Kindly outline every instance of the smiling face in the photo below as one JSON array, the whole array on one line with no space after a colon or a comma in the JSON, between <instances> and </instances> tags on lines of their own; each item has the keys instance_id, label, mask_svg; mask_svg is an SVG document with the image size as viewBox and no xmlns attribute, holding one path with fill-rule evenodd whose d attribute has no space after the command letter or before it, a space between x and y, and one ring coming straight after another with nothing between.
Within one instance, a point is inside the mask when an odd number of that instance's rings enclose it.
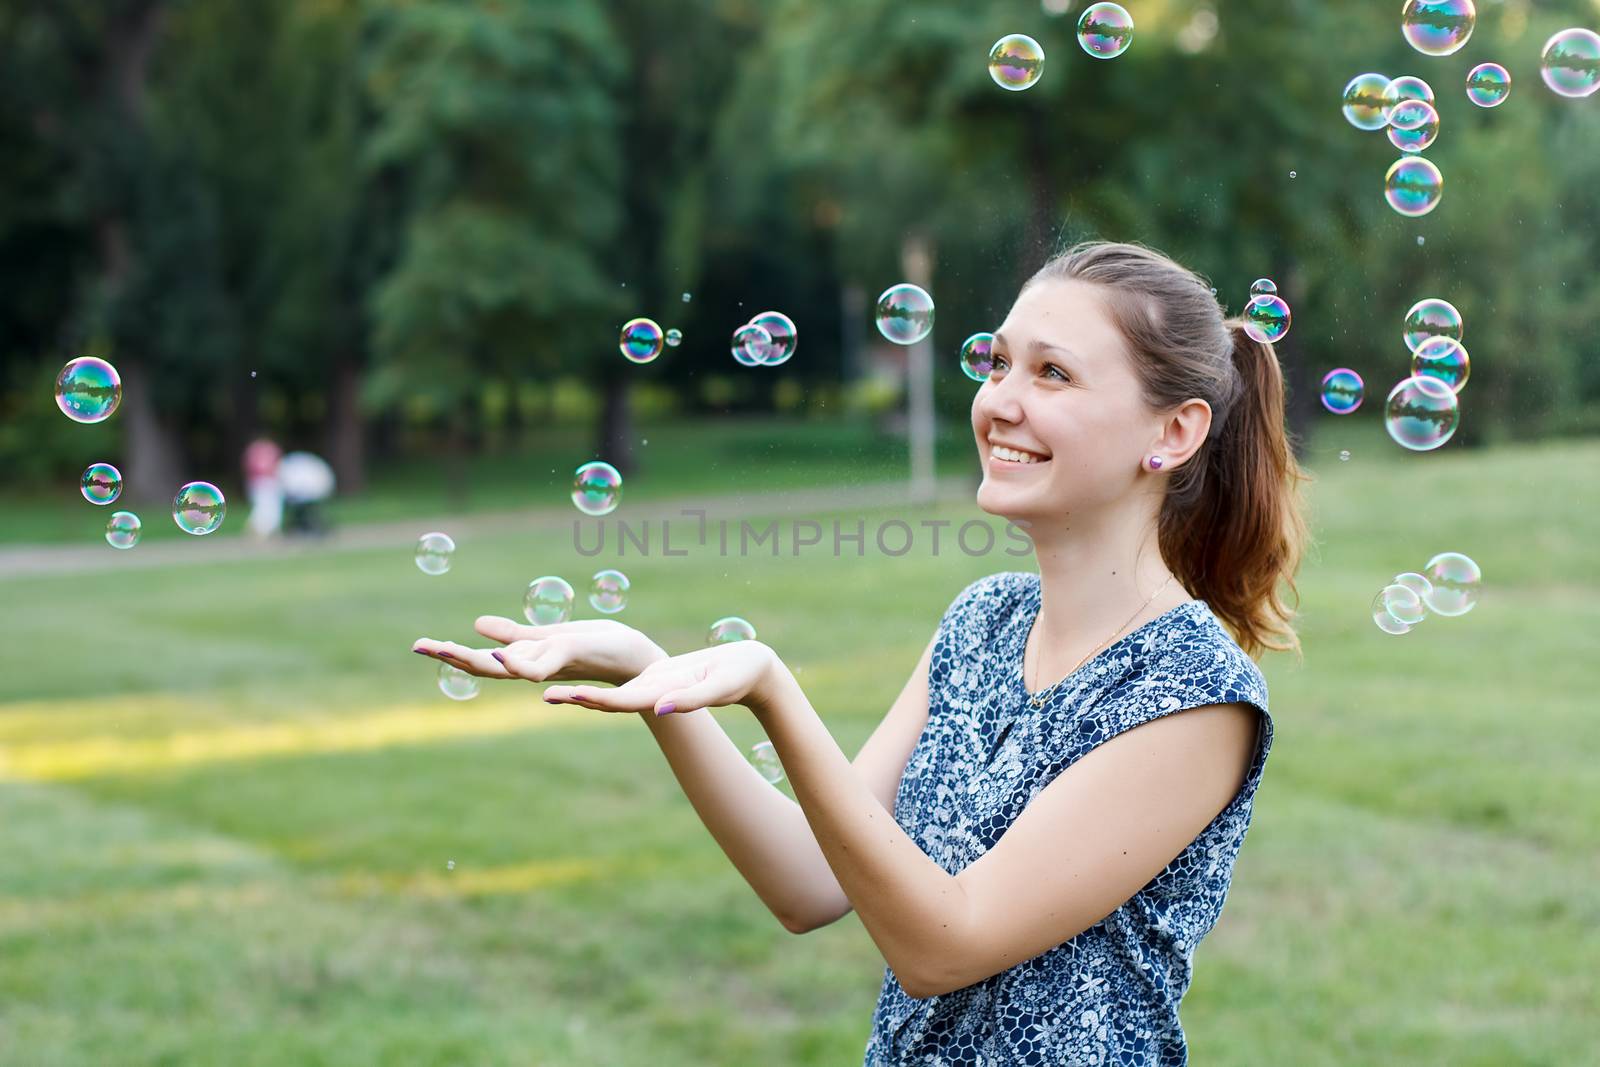
<instances>
[{"instance_id":1,"label":"smiling face","mask_svg":"<svg viewBox=\"0 0 1600 1067\"><path fill-rule=\"evenodd\" d=\"M970 413L984 474L976 502L986 512L1044 527L1069 515L1092 515L1130 497L1141 476L1140 465L1162 433L1163 417L1145 407L1125 340L1108 313L1099 287L1075 280L1051 279L1035 282L1022 292L995 336L992 374L979 388Z\"/></svg>"}]
</instances>

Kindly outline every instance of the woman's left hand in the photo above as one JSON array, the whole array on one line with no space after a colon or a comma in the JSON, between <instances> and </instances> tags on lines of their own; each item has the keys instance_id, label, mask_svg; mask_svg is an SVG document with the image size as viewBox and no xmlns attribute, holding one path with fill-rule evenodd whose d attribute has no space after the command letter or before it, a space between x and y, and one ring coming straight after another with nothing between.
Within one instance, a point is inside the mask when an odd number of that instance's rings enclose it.
<instances>
[{"instance_id":1,"label":"woman's left hand","mask_svg":"<svg viewBox=\"0 0 1600 1067\"><path fill-rule=\"evenodd\" d=\"M632 679L614 688L557 685L547 688L543 698L550 703L576 703L606 711L654 712L659 714L738 704L757 705L782 662L770 647L754 639L721 644L655 662Z\"/></svg>"}]
</instances>

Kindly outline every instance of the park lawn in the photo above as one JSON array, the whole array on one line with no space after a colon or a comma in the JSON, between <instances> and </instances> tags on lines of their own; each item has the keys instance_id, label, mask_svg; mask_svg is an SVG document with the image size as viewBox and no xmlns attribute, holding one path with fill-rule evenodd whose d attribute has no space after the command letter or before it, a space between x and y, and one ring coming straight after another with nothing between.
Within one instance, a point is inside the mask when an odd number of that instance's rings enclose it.
<instances>
[{"instance_id":1,"label":"park lawn","mask_svg":"<svg viewBox=\"0 0 1600 1067\"><path fill-rule=\"evenodd\" d=\"M537 702L537 687L490 683L478 700L456 705L433 687L434 664L406 651L416 635L465 638L476 613L516 614L523 584L538 573L580 577L612 560L579 558L564 531L480 535L445 577L422 576L404 545L0 582L0 844L0 1061L48 1064L846 1064L860 1061L884 964L855 916L800 938L781 930L704 831L642 722ZM1316 545L1299 580L1305 660L1266 658L1277 737L1225 912L1201 947L1182 1014L1196 1064L1571 1064L1592 1058L1600 1028L1600 733L1592 636L1600 630L1600 505L1593 492L1600 442L1417 456L1372 446L1345 463L1314 453ZM889 558L870 555L721 558L713 551L616 561L634 581L625 619L677 652L698 646L711 619L740 613L794 666L843 749L853 756L895 696L948 602L975 577L1031 567L1031 558L926 551ZM1478 608L1391 638L1371 625L1368 604L1387 578L1449 548L1474 556L1487 576ZM980 518L970 503L866 513L867 521ZM762 735L745 710L714 712L742 748Z\"/></svg>"}]
</instances>

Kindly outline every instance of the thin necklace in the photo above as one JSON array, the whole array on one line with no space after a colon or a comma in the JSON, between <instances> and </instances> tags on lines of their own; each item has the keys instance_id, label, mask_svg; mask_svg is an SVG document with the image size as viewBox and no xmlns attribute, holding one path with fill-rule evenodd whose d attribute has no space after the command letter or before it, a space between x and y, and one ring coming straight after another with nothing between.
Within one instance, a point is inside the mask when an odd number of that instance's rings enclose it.
<instances>
[{"instance_id":1,"label":"thin necklace","mask_svg":"<svg viewBox=\"0 0 1600 1067\"><path fill-rule=\"evenodd\" d=\"M1125 628L1175 579L1173 575L1160 587L1107 639L1084 656L1068 673L1047 689L1030 697L1030 706L1036 709L1042 706L1051 693L1075 673L1090 658L1122 633Z\"/></svg>"}]
</instances>

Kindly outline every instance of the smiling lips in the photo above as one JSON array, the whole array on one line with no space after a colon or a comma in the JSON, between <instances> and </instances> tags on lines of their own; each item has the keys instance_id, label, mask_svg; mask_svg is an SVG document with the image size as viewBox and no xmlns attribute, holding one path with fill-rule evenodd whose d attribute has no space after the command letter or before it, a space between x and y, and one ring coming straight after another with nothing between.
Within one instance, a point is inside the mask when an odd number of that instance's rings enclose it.
<instances>
[{"instance_id":1,"label":"smiling lips","mask_svg":"<svg viewBox=\"0 0 1600 1067\"><path fill-rule=\"evenodd\" d=\"M1034 465L1049 462L1049 457L997 444L991 442L991 457L1004 462L1020 465Z\"/></svg>"}]
</instances>

